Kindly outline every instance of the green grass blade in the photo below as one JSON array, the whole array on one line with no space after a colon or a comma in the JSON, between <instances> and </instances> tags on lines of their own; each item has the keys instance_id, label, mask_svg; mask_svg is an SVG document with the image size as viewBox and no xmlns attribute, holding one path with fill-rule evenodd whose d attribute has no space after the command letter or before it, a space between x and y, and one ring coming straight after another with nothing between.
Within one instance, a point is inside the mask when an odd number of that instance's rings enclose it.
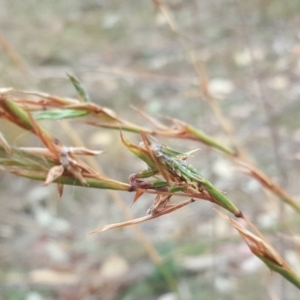
<instances>
[{"instance_id":1,"label":"green grass blade","mask_svg":"<svg viewBox=\"0 0 300 300\"><path fill-rule=\"evenodd\" d=\"M203 132L190 125L186 125L186 130L189 132L198 139L198 140L207 145L218 149L227 154L232 155L230 156L235 156L235 152L233 150L217 141L209 136Z\"/></svg>"},{"instance_id":2,"label":"green grass blade","mask_svg":"<svg viewBox=\"0 0 300 300\"><path fill-rule=\"evenodd\" d=\"M40 120L58 120L62 119L75 118L84 116L88 115L88 112L84 110L66 109L59 109L55 110L43 111L35 114L35 119Z\"/></svg>"},{"instance_id":3,"label":"green grass blade","mask_svg":"<svg viewBox=\"0 0 300 300\"><path fill-rule=\"evenodd\" d=\"M85 102L91 102L90 98L87 91L85 89L80 82L74 75L67 73L67 75L74 86L82 101Z\"/></svg>"},{"instance_id":4,"label":"green grass blade","mask_svg":"<svg viewBox=\"0 0 300 300\"><path fill-rule=\"evenodd\" d=\"M262 256L258 255L255 255L260 259L271 269L276 272L280 274L286 279L298 288L300 289L300 278L291 270L283 267Z\"/></svg>"},{"instance_id":5,"label":"green grass blade","mask_svg":"<svg viewBox=\"0 0 300 300\"><path fill-rule=\"evenodd\" d=\"M203 178L203 179L202 183L204 187L209 193L212 196L216 203L217 204L222 207L229 211L237 217L241 217L242 215L241 211L220 191L213 186L209 181Z\"/></svg>"}]
</instances>

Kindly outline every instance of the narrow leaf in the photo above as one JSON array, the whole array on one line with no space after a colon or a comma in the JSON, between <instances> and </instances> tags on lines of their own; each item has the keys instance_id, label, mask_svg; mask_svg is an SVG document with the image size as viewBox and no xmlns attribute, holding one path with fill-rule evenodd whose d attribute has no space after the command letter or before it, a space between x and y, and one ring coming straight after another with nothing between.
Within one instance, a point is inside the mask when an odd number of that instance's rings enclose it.
<instances>
[{"instance_id":1,"label":"narrow leaf","mask_svg":"<svg viewBox=\"0 0 300 300\"><path fill-rule=\"evenodd\" d=\"M200 141L205 144L214 148L216 148L229 155L234 156L235 154L233 150L217 141L213 138L212 138L203 132L190 125L185 124L186 131L193 135L195 137Z\"/></svg>"},{"instance_id":2,"label":"narrow leaf","mask_svg":"<svg viewBox=\"0 0 300 300\"><path fill-rule=\"evenodd\" d=\"M177 204L169 205L167 206L156 214L154 215L147 215L143 217L123 222L119 223L116 223L104 226L94 230L88 234L92 234L102 232L111 229L123 227L137 224L153 219L157 218L163 215L168 214L189 204L195 201L194 199L188 199Z\"/></svg>"},{"instance_id":3,"label":"narrow leaf","mask_svg":"<svg viewBox=\"0 0 300 300\"><path fill-rule=\"evenodd\" d=\"M213 202L224 208L229 211L237 217L242 217L243 215L241 211L220 191L213 186L209 181L203 178L202 183L205 190L209 193L212 198Z\"/></svg>"},{"instance_id":4,"label":"narrow leaf","mask_svg":"<svg viewBox=\"0 0 300 300\"><path fill-rule=\"evenodd\" d=\"M103 154L103 151L93 150L88 149L84 147L73 147L73 149L72 147L70 151L72 154L83 155L88 155L92 156L101 154L102 152Z\"/></svg>"},{"instance_id":5,"label":"narrow leaf","mask_svg":"<svg viewBox=\"0 0 300 300\"><path fill-rule=\"evenodd\" d=\"M64 185L59 183L57 183L58 198L60 199L62 197L63 193Z\"/></svg>"},{"instance_id":6,"label":"narrow leaf","mask_svg":"<svg viewBox=\"0 0 300 300\"><path fill-rule=\"evenodd\" d=\"M67 73L67 75L74 86L81 99L81 101L86 102L91 102L90 98L87 92L80 82L79 81L74 75Z\"/></svg>"},{"instance_id":7,"label":"narrow leaf","mask_svg":"<svg viewBox=\"0 0 300 300\"><path fill-rule=\"evenodd\" d=\"M63 174L64 170L64 167L61 165L57 165L59 166L55 166L50 169L47 175L47 177L43 185L45 185L45 186L51 183Z\"/></svg>"},{"instance_id":8,"label":"narrow leaf","mask_svg":"<svg viewBox=\"0 0 300 300\"><path fill-rule=\"evenodd\" d=\"M12 150L10 146L6 140L1 132L0 133L0 144L4 149L7 154L11 154L12 152Z\"/></svg>"},{"instance_id":9,"label":"narrow leaf","mask_svg":"<svg viewBox=\"0 0 300 300\"><path fill-rule=\"evenodd\" d=\"M45 111L40 112L35 114L35 119L40 120L56 120L72 118L76 118L84 116L88 114L89 113L85 110L69 109L62 109L64 108L61 109Z\"/></svg>"},{"instance_id":10,"label":"narrow leaf","mask_svg":"<svg viewBox=\"0 0 300 300\"><path fill-rule=\"evenodd\" d=\"M142 160L150 167L155 168L155 165L148 151L144 148L143 147L132 144L123 136L122 132L120 132L120 136L123 143L129 150Z\"/></svg>"}]
</instances>

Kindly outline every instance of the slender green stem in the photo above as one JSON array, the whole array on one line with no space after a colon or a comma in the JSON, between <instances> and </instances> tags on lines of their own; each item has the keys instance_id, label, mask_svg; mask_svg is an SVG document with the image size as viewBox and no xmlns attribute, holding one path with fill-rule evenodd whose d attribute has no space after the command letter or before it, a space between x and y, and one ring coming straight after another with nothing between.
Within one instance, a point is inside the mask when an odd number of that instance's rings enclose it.
<instances>
[{"instance_id":1,"label":"slender green stem","mask_svg":"<svg viewBox=\"0 0 300 300\"><path fill-rule=\"evenodd\" d=\"M128 191L132 188L131 187L130 185L125 183L109 179L100 179L90 178L84 177L87 183L87 186L82 184L80 181L71 176L65 175L63 175L56 179L54 182L63 184L68 185L73 185L77 186L94 188L103 189L117 190L122 191ZM47 174L46 172L38 171L34 172L26 170L20 170L16 171L9 171L19 176L26 177L35 180L44 181L46 178Z\"/></svg>"},{"instance_id":2,"label":"slender green stem","mask_svg":"<svg viewBox=\"0 0 300 300\"><path fill-rule=\"evenodd\" d=\"M203 132L190 125L187 124L186 127L187 131L193 135L195 137L201 142L208 146L218 149L225 153L231 156L235 156L236 154L233 150L219 142L214 139Z\"/></svg>"},{"instance_id":3,"label":"slender green stem","mask_svg":"<svg viewBox=\"0 0 300 300\"><path fill-rule=\"evenodd\" d=\"M276 272L280 274L290 282L298 288L300 289L300 278L291 270L283 267L277 264L262 256L258 255L255 255L258 257L271 269Z\"/></svg>"},{"instance_id":4,"label":"slender green stem","mask_svg":"<svg viewBox=\"0 0 300 300\"><path fill-rule=\"evenodd\" d=\"M48 173L51 168L56 165L53 161L44 157L44 156L33 153L26 151L13 147L11 149L13 154L9 154L5 152L4 148L0 145L0 166L2 170L10 172L19 176L25 177L36 180L45 181ZM121 190L128 191L131 189L131 185L108 178L101 177L97 178L98 177L91 178L90 176L86 176L85 179L89 187L104 189ZM63 184L72 185L85 186L69 174L63 174L62 176L55 180L55 182Z\"/></svg>"}]
</instances>

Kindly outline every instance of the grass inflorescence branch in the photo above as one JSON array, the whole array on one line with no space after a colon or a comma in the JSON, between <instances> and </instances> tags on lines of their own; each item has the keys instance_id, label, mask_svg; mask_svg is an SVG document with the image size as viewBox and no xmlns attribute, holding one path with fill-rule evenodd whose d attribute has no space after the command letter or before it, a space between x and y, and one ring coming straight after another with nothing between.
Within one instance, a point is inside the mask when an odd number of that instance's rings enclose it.
<instances>
[{"instance_id":1,"label":"grass inflorescence branch","mask_svg":"<svg viewBox=\"0 0 300 300\"><path fill-rule=\"evenodd\" d=\"M233 219L227 217L229 222L240 234L254 254L258 257L271 269L280 274L296 286L300 288L300 280L284 260L269 243L258 230L245 216L229 197L219 190L192 165L188 161L190 155L196 151L180 152L158 142L150 142L149 135L198 141L223 153L244 168L244 171L254 178L300 213L300 205L270 178L252 163L247 160L234 149L220 142L189 124L173 118L166 118L170 125L164 124L136 109L143 116L153 124L154 128L143 127L123 119L110 109L91 102L89 95L76 77L68 75L78 94L79 99L74 99L51 95L39 92L27 91L16 91L12 89L0 89L0 117L36 135L45 147L12 147L6 140L4 136L0 133L0 169L27 178L43 181L45 185L56 182L59 196L63 196L63 185L74 185L104 189L134 192L133 202L137 201L145 193L154 195L153 203L144 217L100 227L90 233L101 232L110 229L141 223L173 212L198 200L204 200L209 201L226 210L235 216L244 220L259 236L253 234ZM91 156L100 155L102 151L91 150L84 147L71 147L63 144L37 122L42 119L55 120L72 118L84 123L99 127L121 130L121 139L125 147L146 163L147 169L130 175L128 183L118 181L100 174L78 156ZM125 138L123 131L139 133L141 137L141 145L134 144ZM180 196L186 198L177 204L172 203L172 196Z\"/></svg>"}]
</instances>

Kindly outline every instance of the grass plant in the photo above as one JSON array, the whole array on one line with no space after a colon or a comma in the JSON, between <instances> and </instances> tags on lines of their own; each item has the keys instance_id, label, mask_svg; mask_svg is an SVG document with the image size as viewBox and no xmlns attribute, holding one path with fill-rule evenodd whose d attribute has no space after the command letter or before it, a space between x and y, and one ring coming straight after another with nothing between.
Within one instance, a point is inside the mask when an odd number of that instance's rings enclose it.
<instances>
[{"instance_id":1,"label":"grass plant","mask_svg":"<svg viewBox=\"0 0 300 300\"><path fill-rule=\"evenodd\" d=\"M149 135L194 140L216 149L230 157L237 163L246 168L251 176L287 203L299 213L300 205L293 199L260 170L233 150L190 125L176 119L168 118L172 125L168 126L157 121L141 112L157 129L145 128L122 119L112 110L92 103L87 93L79 81L72 75L68 75L79 95L78 99L71 99L38 92L18 91L2 88L0 99L0 114L2 118L36 135L45 147L11 147L2 134L0 140L0 166L1 170L32 179L44 181L44 185L56 182L59 197L63 196L63 185L74 185L104 189L134 192L133 204L145 193L153 194L154 200L146 216L118 223L103 226L90 232L95 233L115 228L133 225L163 216L199 200L207 200L226 210L238 218L243 219L249 228L255 231L255 235L233 219L223 215L239 233L254 254L258 257L271 269L280 274L297 287L300 288L300 279L292 270L285 261L266 239L260 231L249 221L244 212L240 211L229 197L219 190L188 162L189 156L195 152L194 150L183 153L175 150L165 145L150 141ZM89 156L100 155L102 151L91 150L84 147L66 147L36 121L40 119L56 120L70 118L99 127L118 129L121 134L121 139L126 148L147 164L147 169L129 176L129 182L120 182L101 174L78 157L82 155ZM139 133L141 137L141 144L137 145L130 142L124 137L123 131ZM176 204L171 201L173 196L179 196L186 199Z\"/></svg>"}]
</instances>

